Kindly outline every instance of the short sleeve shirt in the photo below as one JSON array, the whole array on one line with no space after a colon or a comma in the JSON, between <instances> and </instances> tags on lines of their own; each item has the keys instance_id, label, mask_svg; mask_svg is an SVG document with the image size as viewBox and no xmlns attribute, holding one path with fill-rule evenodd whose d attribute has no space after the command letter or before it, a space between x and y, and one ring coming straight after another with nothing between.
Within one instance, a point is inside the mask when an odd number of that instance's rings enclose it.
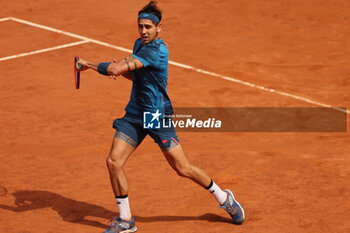
<instances>
[{"instance_id":1,"label":"short sleeve shirt","mask_svg":"<svg viewBox=\"0 0 350 233\"><path fill-rule=\"evenodd\" d=\"M135 41L132 56L139 60L145 67L132 71L131 75L133 76L133 83L129 103L125 109L127 113L143 116L143 112L156 112L157 110L162 113L168 114L172 114L173 112L170 100L167 93L168 71L168 50L166 45L162 39L157 39L150 43L143 46L140 38Z\"/></svg>"}]
</instances>

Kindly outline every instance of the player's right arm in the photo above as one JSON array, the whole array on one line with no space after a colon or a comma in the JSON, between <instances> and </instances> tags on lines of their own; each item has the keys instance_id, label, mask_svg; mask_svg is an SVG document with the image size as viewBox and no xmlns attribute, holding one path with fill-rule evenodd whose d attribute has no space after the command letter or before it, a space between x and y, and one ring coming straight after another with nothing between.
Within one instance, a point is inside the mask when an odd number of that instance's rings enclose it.
<instances>
[{"instance_id":1,"label":"player's right arm","mask_svg":"<svg viewBox=\"0 0 350 233\"><path fill-rule=\"evenodd\" d=\"M132 71L139 68L143 67L143 66L135 64L136 60L138 61L139 60L131 56L127 57L126 57L120 60L113 59L113 63L116 63L120 65L123 65L123 63L130 67L130 72L128 67L128 72L122 74L123 77L132 81L133 79L133 75L132 77L131 71ZM109 77L115 78L118 77L113 75ZM133 65L135 69L131 69L131 66Z\"/></svg>"},{"instance_id":2,"label":"player's right arm","mask_svg":"<svg viewBox=\"0 0 350 233\"><path fill-rule=\"evenodd\" d=\"M116 60L110 63L99 63L87 61L83 59L79 59L78 64L82 65L84 67L83 68L79 70L83 71L89 69L91 69L95 71L109 76L114 77L122 75L126 78L132 80L131 71L138 69L143 67L143 64L136 58L132 56L131 56L118 60Z\"/></svg>"}]
</instances>

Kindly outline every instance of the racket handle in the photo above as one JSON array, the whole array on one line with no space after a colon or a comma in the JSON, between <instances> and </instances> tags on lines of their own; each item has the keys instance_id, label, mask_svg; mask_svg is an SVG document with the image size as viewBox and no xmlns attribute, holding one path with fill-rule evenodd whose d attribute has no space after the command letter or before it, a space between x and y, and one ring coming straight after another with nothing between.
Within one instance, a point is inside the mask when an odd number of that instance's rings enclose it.
<instances>
[{"instance_id":1,"label":"racket handle","mask_svg":"<svg viewBox=\"0 0 350 233\"><path fill-rule=\"evenodd\" d=\"M77 65L79 69L83 68L83 66L82 65L78 63Z\"/></svg>"}]
</instances>

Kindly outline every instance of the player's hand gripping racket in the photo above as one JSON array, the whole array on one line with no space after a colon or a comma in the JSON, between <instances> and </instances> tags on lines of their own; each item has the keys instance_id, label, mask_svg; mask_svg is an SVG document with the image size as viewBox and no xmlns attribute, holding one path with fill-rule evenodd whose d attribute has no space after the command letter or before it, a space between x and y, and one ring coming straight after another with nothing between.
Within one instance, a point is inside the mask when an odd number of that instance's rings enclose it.
<instances>
[{"instance_id":1,"label":"player's hand gripping racket","mask_svg":"<svg viewBox=\"0 0 350 233\"><path fill-rule=\"evenodd\" d=\"M76 56L74 58L74 75L75 85L76 89L79 89L80 85L80 73L79 69L83 68L83 66L79 64L78 65L79 58L80 57Z\"/></svg>"}]
</instances>

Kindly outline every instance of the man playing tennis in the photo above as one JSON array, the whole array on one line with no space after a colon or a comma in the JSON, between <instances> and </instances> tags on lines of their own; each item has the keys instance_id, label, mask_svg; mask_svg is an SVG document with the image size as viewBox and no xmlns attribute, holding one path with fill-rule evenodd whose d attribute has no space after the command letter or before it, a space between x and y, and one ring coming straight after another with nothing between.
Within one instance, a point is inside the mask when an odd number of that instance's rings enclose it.
<instances>
[{"instance_id":1,"label":"man playing tennis","mask_svg":"<svg viewBox=\"0 0 350 233\"><path fill-rule=\"evenodd\" d=\"M165 115L169 115L173 113L172 105L167 93L168 65L168 49L163 40L157 37L161 30L161 24L162 14L155 1L150 1L143 9L138 12L138 30L141 37L135 41L132 55L118 61L103 63L96 63L80 59L77 63L83 66L80 71L91 69L107 76L114 77L122 75L133 82L130 100L125 109L126 113L123 118L117 119L112 123L116 131L111 150L107 158L107 164L113 189L120 214L119 218L114 218L110 227L104 233L129 232L135 232L137 228L129 206L128 191L128 182L123 168L127 159L148 134L150 135L159 146L170 165L179 175L190 179L209 191L215 198L221 207L229 213L235 224L242 224L245 218L244 209L235 199L230 190L221 190L215 183L203 170L190 164L185 156L174 128L143 128L144 112L152 113L152 120L161 118ZM164 118L167 122L172 119Z\"/></svg>"}]
</instances>

